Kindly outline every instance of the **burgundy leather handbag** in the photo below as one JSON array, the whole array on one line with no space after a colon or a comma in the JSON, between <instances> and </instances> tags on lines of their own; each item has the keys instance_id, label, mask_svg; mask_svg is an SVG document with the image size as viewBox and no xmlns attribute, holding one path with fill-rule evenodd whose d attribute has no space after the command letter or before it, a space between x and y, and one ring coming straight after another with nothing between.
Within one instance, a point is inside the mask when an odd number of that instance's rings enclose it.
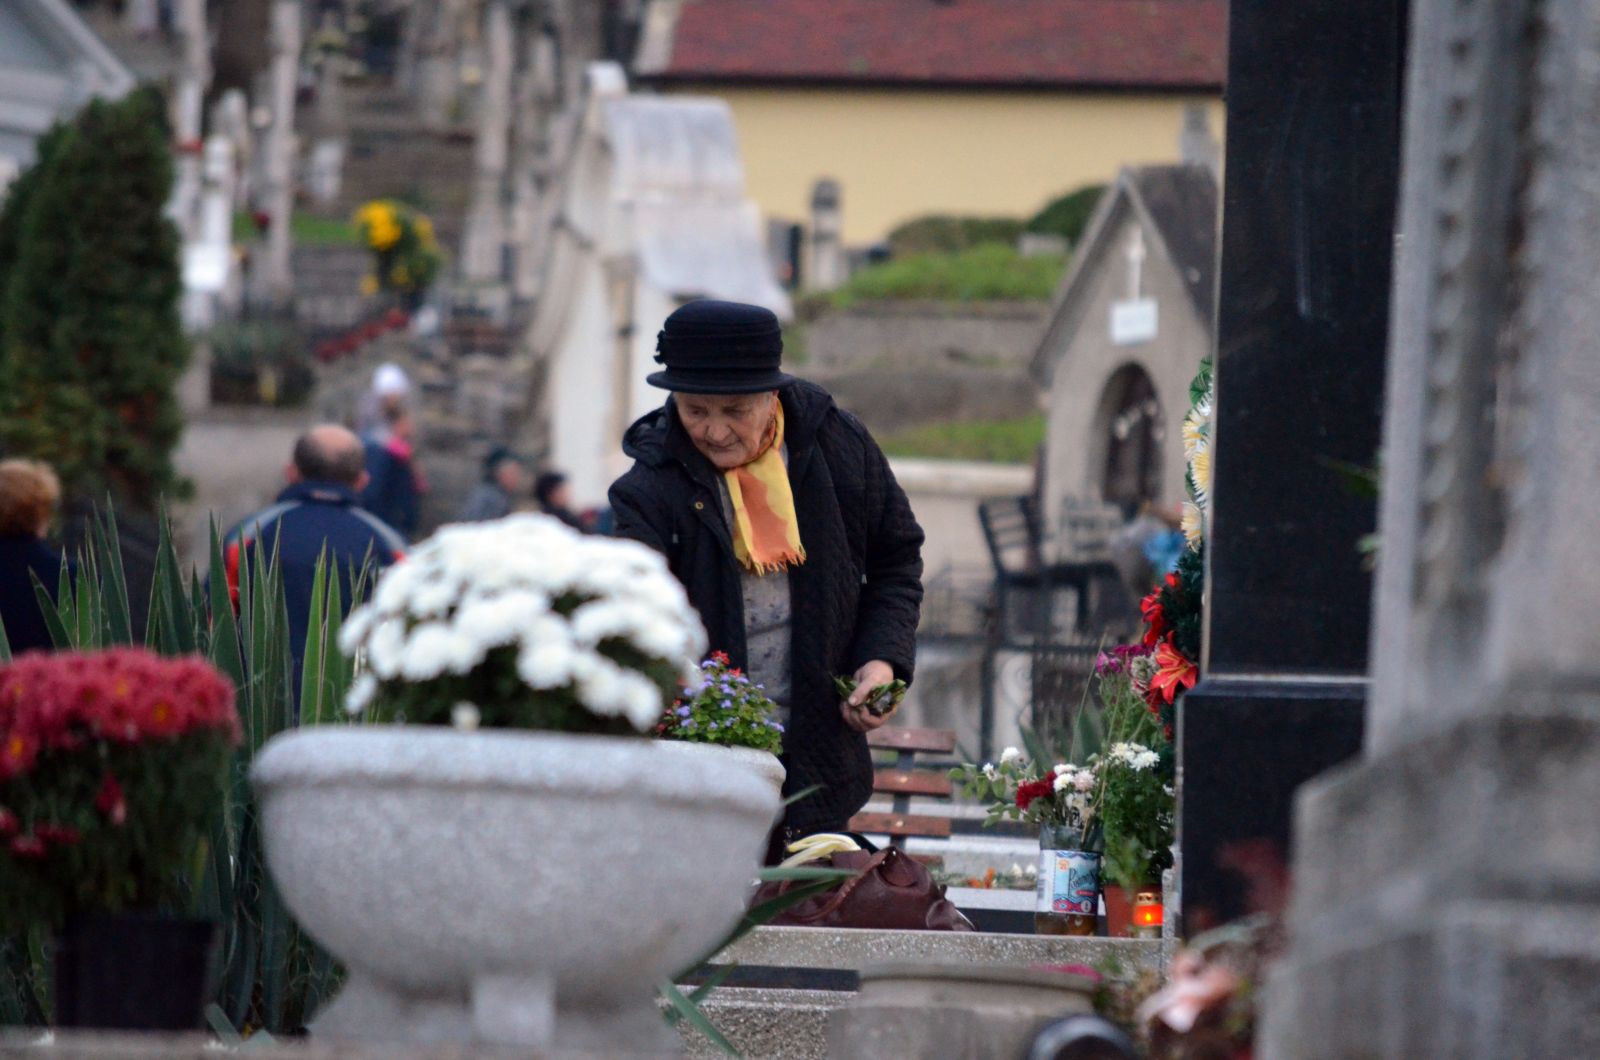
<instances>
[{"instance_id":1,"label":"burgundy leather handbag","mask_svg":"<svg viewBox=\"0 0 1600 1060\"><path fill-rule=\"evenodd\" d=\"M890 848L878 852L850 851L833 853L829 862L817 861L813 865L856 871L856 875L791 907L770 922L775 925L914 930L973 931L974 926L945 895L945 887L935 882L925 866L896 849ZM794 880L763 884L754 898L757 903L781 895L798 885Z\"/></svg>"}]
</instances>

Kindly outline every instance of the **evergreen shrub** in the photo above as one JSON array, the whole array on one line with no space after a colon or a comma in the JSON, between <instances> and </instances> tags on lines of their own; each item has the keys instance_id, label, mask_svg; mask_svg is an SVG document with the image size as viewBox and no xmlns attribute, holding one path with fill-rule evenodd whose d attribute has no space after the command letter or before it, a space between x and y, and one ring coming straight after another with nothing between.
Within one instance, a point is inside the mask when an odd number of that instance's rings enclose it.
<instances>
[{"instance_id":1,"label":"evergreen shrub","mask_svg":"<svg viewBox=\"0 0 1600 1060\"><path fill-rule=\"evenodd\" d=\"M50 461L69 495L100 497L108 492L124 507L153 512L161 495L183 492L170 458L183 426L174 388L189 359L189 345L179 322L179 236L164 212L174 178L161 99L155 91L141 88L118 102L96 100L40 140L40 159L19 179L0 216L0 452Z\"/></svg>"}]
</instances>

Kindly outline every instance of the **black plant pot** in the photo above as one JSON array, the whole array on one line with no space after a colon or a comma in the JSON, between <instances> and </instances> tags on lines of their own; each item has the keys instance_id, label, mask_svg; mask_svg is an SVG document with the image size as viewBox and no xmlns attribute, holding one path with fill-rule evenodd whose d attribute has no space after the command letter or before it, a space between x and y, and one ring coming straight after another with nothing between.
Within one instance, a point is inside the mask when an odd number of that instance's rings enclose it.
<instances>
[{"instance_id":1,"label":"black plant pot","mask_svg":"<svg viewBox=\"0 0 1600 1060\"><path fill-rule=\"evenodd\" d=\"M180 1031L200 1028L205 1005L213 993L219 931L214 922L141 913L85 915L71 919L57 937L54 970L54 1021L58 1027Z\"/></svg>"}]
</instances>

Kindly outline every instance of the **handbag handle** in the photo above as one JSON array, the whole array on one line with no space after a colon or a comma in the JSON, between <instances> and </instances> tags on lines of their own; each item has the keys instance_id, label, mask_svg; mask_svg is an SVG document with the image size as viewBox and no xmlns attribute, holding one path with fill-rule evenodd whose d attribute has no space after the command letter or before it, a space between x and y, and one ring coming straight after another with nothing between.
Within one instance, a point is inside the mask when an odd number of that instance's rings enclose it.
<instances>
[{"instance_id":1,"label":"handbag handle","mask_svg":"<svg viewBox=\"0 0 1600 1060\"><path fill-rule=\"evenodd\" d=\"M856 876L844 882L835 894L828 899L816 912L808 914L790 913L793 919L801 921L810 921L822 919L837 911L869 873L873 872L891 856L898 853L894 848L888 848L873 855Z\"/></svg>"}]
</instances>

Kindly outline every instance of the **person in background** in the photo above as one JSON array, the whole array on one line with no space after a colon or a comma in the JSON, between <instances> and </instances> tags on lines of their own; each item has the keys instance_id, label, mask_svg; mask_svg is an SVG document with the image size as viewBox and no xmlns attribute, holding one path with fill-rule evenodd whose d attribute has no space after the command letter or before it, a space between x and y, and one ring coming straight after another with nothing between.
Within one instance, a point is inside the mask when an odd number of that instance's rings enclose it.
<instances>
[{"instance_id":1,"label":"person in background","mask_svg":"<svg viewBox=\"0 0 1600 1060\"><path fill-rule=\"evenodd\" d=\"M788 794L811 791L788 807L767 857L780 858L783 843L804 834L844 831L872 792L873 768L865 734L889 721L866 706L873 689L913 675L922 588L922 530L880 447L857 418L837 406L825 389L779 371L783 340L777 317L764 307L700 299L669 315L658 338L656 360L666 367L647 381L671 392L663 407L643 416L625 434L623 449L636 463L610 489L618 536L641 541L662 553L707 627L711 648L723 651L786 712L782 754ZM835 677L854 677L857 688L844 700L836 693Z\"/></svg>"},{"instance_id":2,"label":"person in background","mask_svg":"<svg viewBox=\"0 0 1600 1060\"><path fill-rule=\"evenodd\" d=\"M356 429L364 442L385 442L388 436L387 412L406 403L410 390L410 381L403 369L392 363L384 363L375 370L372 382L366 394L362 397L358 411Z\"/></svg>"},{"instance_id":3,"label":"person in background","mask_svg":"<svg viewBox=\"0 0 1600 1060\"><path fill-rule=\"evenodd\" d=\"M522 459L506 447L496 446L486 457L483 464L483 478L467 499L457 518L459 522L488 521L505 517L512 512L515 498L521 496L526 487L526 470Z\"/></svg>"},{"instance_id":4,"label":"person in background","mask_svg":"<svg viewBox=\"0 0 1600 1060\"><path fill-rule=\"evenodd\" d=\"M223 556L230 592L238 603L239 570L258 546L268 559L276 548L283 576L294 677L292 685L298 698L316 566L325 551L341 577L341 600L347 612L354 603L355 574L368 561L380 570L403 558L405 541L396 530L357 504L357 495L366 479L361 439L343 427L326 423L312 428L296 441L291 462L284 472L288 483L273 505L244 519L229 530L223 541Z\"/></svg>"},{"instance_id":5,"label":"person in background","mask_svg":"<svg viewBox=\"0 0 1600 1060\"><path fill-rule=\"evenodd\" d=\"M0 617L12 654L54 648L34 588L32 576L37 576L53 599L57 590L62 559L43 541L53 521L60 496L60 483L54 471L45 463L11 458L0 462Z\"/></svg>"},{"instance_id":6,"label":"person in background","mask_svg":"<svg viewBox=\"0 0 1600 1060\"><path fill-rule=\"evenodd\" d=\"M420 498L426 487L423 479L415 464L414 423L410 410L403 404L393 404L384 409L386 431L382 439L369 438L364 443L367 484L359 493L359 503L409 540L414 539L420 522Z\"/></svg>"},{"instance_id":7,"label":"person in background","mask_svg":"<svg viewBox=\"0 0 1600 1060\"><path fill-rule=\"evenodd\" d=\"M538 475L534 487L534 495L541 512L556 518L571 527L585 533L590 532L591 527L585 520L572 510L571 489L567 476L562 472L551 470Z\"/></svg>"}]
</instances>

